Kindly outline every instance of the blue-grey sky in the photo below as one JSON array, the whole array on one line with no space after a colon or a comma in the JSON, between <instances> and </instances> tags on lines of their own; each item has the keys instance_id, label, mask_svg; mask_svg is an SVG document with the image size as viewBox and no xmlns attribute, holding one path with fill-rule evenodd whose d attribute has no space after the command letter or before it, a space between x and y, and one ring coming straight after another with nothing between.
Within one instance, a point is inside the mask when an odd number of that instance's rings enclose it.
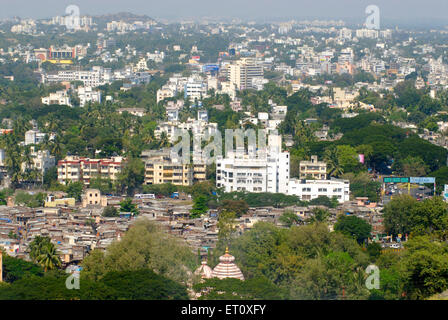
<instances>
[{"instance_id":1,"label":"blue-grey sky","mask_svg":"<svg viewBox=\"0 0 448 320\"><path fill-rule=\"evenodd\" d=\"M403 21L419 24L420 22L443 21L448 23L448 1L443 0L310 0L172 0L0 0L1 7L0 18L6 18L16 16L38 18L44 18L64 14L67 5L74 4L79 6L82 14L88 14L95 15L108 13L129 12L146 15L157 18L198 18L203 16L224 17L235 17L247 19L280 18L339 18L355 20L362 20L365 15L364 11L367 5L376 4L381 10L381 18L390 21Z\"/></svg>"}]
</instances>

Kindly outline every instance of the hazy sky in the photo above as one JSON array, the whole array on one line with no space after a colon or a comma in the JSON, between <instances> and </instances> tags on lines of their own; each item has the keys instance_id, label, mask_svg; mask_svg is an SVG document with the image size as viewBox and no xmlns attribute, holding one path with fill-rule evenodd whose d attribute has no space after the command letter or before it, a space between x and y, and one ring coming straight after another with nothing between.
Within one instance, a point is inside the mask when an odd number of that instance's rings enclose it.
<instances>
[{"instance_id":1,"label":"hazy sky","mask_svg":"<svg viewBox=\"0 0 448 320\"><path fill-rule=\"evenodd\" d=\"M404 21L411 23L438 21L448 22L448 0L442 0L293 0L175 0L0 0L0 19L14 16L40 18L45 18L57 15L64 15L67 5L74 4L78 5L82 14L90 14L95 15L107 13L115 13L124 11L146 15L157 18L186 18L206 16L221 17L235 17L247 19L280 18L339 18L364 21L366 5L376 4L381 9L381 18L388 21Z\"/></svg>"}]
</instances>

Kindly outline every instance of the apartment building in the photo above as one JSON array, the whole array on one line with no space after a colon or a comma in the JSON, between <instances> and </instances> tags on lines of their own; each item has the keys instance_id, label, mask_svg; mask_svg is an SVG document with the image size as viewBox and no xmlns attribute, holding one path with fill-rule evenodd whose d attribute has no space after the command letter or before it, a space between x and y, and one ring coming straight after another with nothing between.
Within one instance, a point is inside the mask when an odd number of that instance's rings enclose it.
<instances>
[{"instance_id":1,"label":"apartment building","mask_svg":"<svg viewBox=\"0 0 448 320\"><path fill-rule=\"evenodd\" d=\"M55 93L51 93L46 97L42 97L42 103L46 105L63 105L72 106L69 95L68 95L67 91L58 91Z\"/></svg>"},{"instance_id":2,"label":"apartment building","mask_svg":"<svg viewBox=\"0 0 448 320\"><path fill-rule=\"evenodd\" d=\"M168 149L156 150L148 150L142 152L142 159L145 163L145 178L144 183L148 185L155 184L162 184L169 183L182 186L190 186L197 182L206 181L206 165L197 163L191 164L184 164L171 156L171 149L167 148Z\"/></svg>"},{"instance_id":3,"label":"apartment building","mask_svg":"<svg viewBox=\"0 0 448 320\"><path fill-rule=\"evenodd\" d=\"M289 152L281 152L281 136L277 135L270 135L268 138L268 146L265 152L260 152L258 157L254 157L246 153L244 149L238 149L234 152L230 152L226 157L218 156L216 163L216 175L217 187L222 187L227 192L241 191L254 192L288 193L290 159Z\"/></svg>"},{"instance_id":4,"label":"apartment building","mask_svg":"<svg viewBox=\"0 0 448 320\"><path fill-rule=\"evenodd\" d=\"M64 185L71 181L75 182L78 181L82 181L85 185L89 185L92 178L100 177L114 181L116 181L123 168L126 159L122 157L113 157L109 159L93 159L75 156L67 156L65 159L58 162L58 182Z\"/></svg>"},{"instance_id":5,"label":"apartment building","mask_svg":"<svg viewBox=\"0 0 448 320\"><path fill-rule=\"evenodd\" d=\"M51 155L49 151L47 150L40 150L36 151L34 147L31 147L31 154L30 154L32 161L31 168L29 169L35 169L39 171L41 173L42 177L46 172L48 170L56 165L55 157ZM21 166L23 171L26 169L26 164L24 163L23 162Z\"/></svg>"},{"instance_id":6,"label":"apartment building","mask_svg":"<svg viewBox=\"0 0 448 320\"><path fill-rule=\"evenodd\" d=\"M96 91L91 88L93 87L79 87L77 90L78 97L80 101L80 107L84 107L87 103L101 103L101 91Z\"/></svg>"},{"instance_id":7,"label":"apartment building","mask_svg":"<svg viewBox=\"0 0 448 320\"><path fill-rule=\"evenodd\" d=\"M318 161L318 157L316 155L312 155L310 161L301 161L299 166L300 170L300 179L304 179L311 178L315 179L326 180L327 178L327 166L326 162L320 161Z\"/></svg>"},{"instance_id":8,"label":"apartment building","mask_svg":"<svg viewBox=\"0 0 448 320\"><path fill-rule=\"evenodd\" d=\"M24 144L26 145L37 144L41 143L45 138L47 134L48 133L43 133L37 130L27 130L25 134L25 140Z\"/></svg>"},{"instance_id":9,"label":"apartment building","mask_svg":"<svg viewBox=\"0 0 448 320\"><path fill-rule=\"evenodd\" d=\"M262 79L264 75L263 69L262 65L256 63L255 59L251 58L243 58L228 66L229 70L228 72L229 76L229 80L238 90L242 90L252 88L254 83L254 79Z\"/></svg>"},{"instance_id":10,"label":"apartment building","mask_svg":"<svg viewBox=\"0 0 448 320\"><path fill-rule=\"evenodd\" d=\"M310 180L290 179L288 189L288 194L298 196L301 200L305 201L309 201L317 198L322 196L326 196L329 198L336 197L340 203L342 203L351 200L349 199L350 191L350 185L349 180L339 180L335 179L329 180Z\"/></svg>"},{"instance_id":11,"label":"apartment building","mask_svg":"<svg viewBox=\"0 0 448 320\"><path fill-rule=\"evenodd\" d=\"M189 97L192 101L199 100L206 97L208 88L207 87L207 82L201 79L197 78L189 78L187 83L185 84L184 91L184 96L185 98Z\"/></svg>"},{"instance_id":12,"label":"apartment building","mask_svg":"<svg viewBox=\"0 0 448 320\"><path fill-rule=\"evenodd\" d=\"M111 82L112 78L112 74L111 69L107 68L99 67L92 67L92 70L62 70L42 75L42 83L68 82L75 81L81 81L85 87L97 87Z\"/></svg>"}]
</instances>

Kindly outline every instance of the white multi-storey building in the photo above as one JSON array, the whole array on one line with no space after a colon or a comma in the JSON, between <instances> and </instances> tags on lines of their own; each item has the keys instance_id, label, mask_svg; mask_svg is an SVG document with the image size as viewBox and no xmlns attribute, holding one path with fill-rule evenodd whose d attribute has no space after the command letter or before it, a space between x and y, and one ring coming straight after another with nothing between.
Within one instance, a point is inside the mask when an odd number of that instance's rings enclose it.
<instances>
[{"instance_id":1,"label":"white multi-storey building","mask_svg":"<svg viewBox=\"0 0 448 320\"><path fill-rule=\"evenodd\" d=\"M34 169L39 171L41 173L42 177L46 172L48 170L56 165L55 157L51 155L49 151L47 150L38 150L37 152L33 146L31 149L31 157L32 161L31 168L29 169ZM25 171L26 167L26 163L22 163L22 170Z\"/></svg>"},{"instance_id":2,"label":"white multi-storey building","mask_svg":"<svg viewBox=\"0 0 448 320\"><path fill-rule=\"evenodd\" d=\"M113 79L111 69L99 67L93 67L92 70L87 71L77 70L61 70L56 73L50 73L43 75L42 81L43 83L62 82L81 81L85 87L96 87L110 83Z\"/></svg>"},{"instance_id":3,"label":"white multi-storey building","mask_svg":"<svg viewBox=\"0 0 448 320\"><path fill-rule=\"evenodd\" d=\"M80 107L84 107L87 103L91 102L96 103L101 103L101 91L95 91L90 87L79 87L77 90L78 97L80 100Z\"/></svg>"},{"instance_id":4,"label":"white multi-storey building","mask_svg":"<svg viewBox=\"0 0 448 320\"><path fill-rule=\"evenodd\" d=\"M244 58L234 63L229 66L229 80L238 90L242 90L254 87L254 79L263 79L264 74L262 65L257 63L253 58ZM262 80L255 80L255 84L256 84Z\"/></svg>"},{"instance_id":5,"label":"white multi-storey building","mask_svg":"<svg viewBox=\"0 0 448 320\"><path fill-rule=\"evenodd\" d=\"M71 104L70 97L67 93L67 91L58 91L54 93L50 93L48 97L42 97L42 103L46 105L63 105L72 106Z\"/></svg>"},{"instance_id":6,"label":"white multi-storey building","mask_svg":"<svg viewBox=\"0 0 448 320\"><path fill-rule=\"evenodd\" d=\"M308 180L290 179L288 189L288 194L298 196L301 200L305 201L309 201L317 198L321 196L326 196L329 198L336 197L340 203L342 203L351 200L349 199L350 191L350 184L348 180Z\"/></svg>"},{"instance_id":7,"label":"white multi-storey building","mask_svg":"<svg viewBox=\"0 0 448 320\"><path fill-rule=\"evenodd\" d=\"M25 133L25 145L38 144L42 142L47 134L36 130L30 130Z\"/></svg>"},{"instance_id":8,"label":"white multi-storey building","mask_svg":"<svg viewBox=\"0 0 448 320\"><path fill-rule=\"evenodd\" d=\"M193 102L195 99L200 100L205 97L207 96L207 82L197 78L189 78L187 83L185 84L184 91L185 98L189 97Z\"/></svg>"},{"instance_id":9,"label":"white multi-storey building","mask_svg":"<svg viewBox=\"0 0 448 320\"><path fill-rule=\"evenodd\" d=\"M267 152L260 152L257 157L246 154L244 150L236 150L236 152L229 152L225 158L218 156L216 163L216 175L217 187L223 187L226 192L242 191L255 192L288 193L288 189L290 160L289 152L281 152L281 136L277 135L269 135L268 142Z\"/></svg>"}]
</instances>

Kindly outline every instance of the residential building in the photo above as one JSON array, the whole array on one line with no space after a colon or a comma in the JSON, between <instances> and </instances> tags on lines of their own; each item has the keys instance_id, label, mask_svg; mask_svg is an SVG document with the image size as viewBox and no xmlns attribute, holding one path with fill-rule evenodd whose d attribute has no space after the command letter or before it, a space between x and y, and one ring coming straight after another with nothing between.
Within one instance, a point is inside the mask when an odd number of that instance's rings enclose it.
<instances>
[{"instance_id":1,"label":"residential building","mask_svg":"<svg viewBox=\"0 0 448 320\"><path fill-rule=\"evenodd\" d=\"M122 157L113 157L109 159L93 159L75 156L67 156L65 159L58 162L58 182L64 185L71 181L75 182L77 181L81 181L86 185L90 185L90 179L99 177L116 181L123 168L126 159Z\"/></svg>"},{"instance_id":2,"label":"residential building","mask_svg":"<svg viewBox=\"0 0 448 320\"><path fill-rule=\"evenodd\" d=\"M107 197L106 196L102 196L100 190L96 189L86 189L83 195L82 196L82 207L86 207L90 205L106 207L108 203Z\"/></svg>"},{"instance_id":3,"label":"residential building","mask_svg":"<svg viewBox=\"0 0 448 320\"><path fill-rule=\"evenodd\" d=\"M229 152L226 157L218 156L216 163L216 175L217 187L223 187L226 192L242 191L255 192L287 193L288 189L290 161L289 152L281 152L281 136L277 135L270 135L268 138L268 146L265 150L259 149L257 156L250 154L251 150L243 150L238 149L233 152Z\"/></svg>"},{"instance_id":4,"label":"residential building","mask_svg":"<svg viewBox=\"0 0 448 320\"><path fill-rule=\"evenodd\" d=\"M42 97L42 103L46 105L63 105L72 106L69 95L68 95L67 91L58 91L55 93L51 93L46 97Z\"/></svg>"},{"instance_id":5,"label":"residential building","mask_svg":"<svg viewBox=\"0 0 448 320\"><path fill-rule=\"evenodd\" d=\"M207 97L207 82L201 79L197 78L189 78L187 83L185 84L184 91L184 96L185 98L190 97L191 101L200 100L203 98Z\"/></svg>"},{"instance_id":6,"label":"residential building","mask_svg":"<svg viewBox=\"0 0 448 320\"><path fill-rule=\"evenodd\" d=\"M142 155L142 159L145 163L145 178L144 183L148 185L169 183L181 186L191 186L195 182L206 181L206 165L198 163L190 164L184 164L177 159L172 157L171 153L171 149L169 149L143 151Z\"/></svg>"},{"instance_id":7,"label":"residential building","mask_svg":"<svg viewBox=\"0 0 448 320\"><path fill-rule=\"evenodd\" d=\"M78 97L80 101L80 107L84 107L87 103L101 103L101 91L96 91L91 88L93 87L79 87L77 90Z\"/></svg>"},{"instance_id":8,"label":"residential building","mask_svg":"<svg viewBox=\"0 0 448 320\"><path fill-rule=\"evenodd\" d=\"M47 134L45 133L43 133L37 130L30 130L25 133L25 145L38 144L42 142L45 138Z\"/></svg>"},{"instance_id":9,"label":"residential building","mask_svg":"<svg viewBox=\"0 0 448 320\"><path fill-rule=\"evenodd\" d=\"M288 194L298 196L301 200L305 201L309 201L317 198L323 196L330 198L336 197L340 203L342 203L351 200L349 199L350 193L350 185L349 180L310 180L290 179L288 189Z\"/></svg>"},{"instance_id":10,"label":"residential building","mask_svg":"<svg viewBox=\"0 0 448 320\"><path fill-rule=\"evenodd\" d=\"M85 87L96 87L110 83L112 79L112 74L111 69L97 66L93 66L91 70L61 70L56 72L52 72L43 75L42 80L43 83L66 82L81 81Z\"/></svg>"},{"instance_id":11,"label":"residential building","mask_svg":"<svg viewBox=\"0 0 448 320\"><path fill-rule=\"evenodd\" d=\"M301 161L299 166L300 170L300 179L309 179L309 178L322 180L326 180L327 178L327 166L326 162L320 161L318 161L318 157L316 155L312 155L310 161Z\"/></svg>"},{"instance_id":12,"label":"residential building","mask_svg":"<svg viewBox=\"0 0 448 320\"><path fill-rule=\"evenodd\" d=\"M42 177L43 177L47 170L48 170L56 165L55 157L51 155L49 151L47 150L40 150L36 151L34 147L31 147L31 154L30 154L32 161L31 168L28 169L34 169L39 171L40 172ZM22 162L22 170L26 170L26 164Z\"/></svg>"},{"instance_id":13,"label":"residential building","mask_svg":"<svg viewBox=\"0 0 448 320\"><path fill-rule=\"evenodd\" d=\"M262 79L264 75L263 69L262 65L256 63L255 58L242 58L229 66L229 80L231 84L235 85L238 90L242 90L250 88L253 88L254 83L254 79Z\"/></svg>"}]
</instances>

